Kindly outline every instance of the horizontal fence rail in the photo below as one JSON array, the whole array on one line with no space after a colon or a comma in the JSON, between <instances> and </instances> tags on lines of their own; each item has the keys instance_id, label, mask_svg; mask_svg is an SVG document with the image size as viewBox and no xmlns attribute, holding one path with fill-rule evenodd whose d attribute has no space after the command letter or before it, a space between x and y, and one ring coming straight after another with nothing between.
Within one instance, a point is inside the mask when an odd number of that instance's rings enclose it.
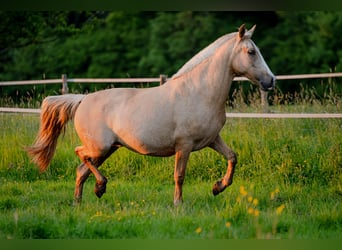
<instances>
[{"instance_id":1,"label":"horizontal fence rail","mask_svg":"<svg viewBox=\"0 0 342 250\"><path fill-rule=\"evenodd\" d=\"M159 78L68 78L64 73L60 79L39 80L17 81L6 81L0 82L0 86L30 85L49 84L62 84L62 94L68 93L68 87L67 83L113 83L117 84L122 83L153 83L157 82L161 85L168 80L167 76L161 74ZM311 118L315 119L320 118L320 119L331 118L342 118L342 114L338 113L281 113L226 113L226 118L268 118L272 119L285 118ZM276 80L289 80L302 79L325 78L329 78L342 77L342 72L337 73L331 73L309 74L285 75L280 75L276 76ZM18 108L0 107L0 113L33 113L40 114L40 109ZM248 79L244 77L235 77L233 81L248 81Z\"/></svg>"},{"instance_id":2,"label":"horizontal fence rail","mask_svg":"<svg viewBox=\"0 0 342 250\"><path fill-rule=\"evenodd\" d=\"M226 113L226 117L229 118L262 118L277 119L282 118L280 119L289 118L300 118L315 119L336 118L342 118L342 114L338 113Z\"/></svg>"},{"instance_id":3,"label":"horizontal fence rail","mask_svg":"<svg viewBox=\"0 0 342 250\"><path fill-rule=\"evenodd\" d=\"M68 81L66 82L73 83L145 83L158 82L161 80L158 78L71 78L66 80ZM50 80L39 80L17 81L8 81L0 82L0 86L5 86L24 85L34 85L47 84L51 84L62 83L62 79L52 79Z\"/></svg>"},{"instance_id":4,"label":"horizontal fence rail","mask_svg":"<svg viewBox=\"0 0 342 250\"><path fill-rule=\"evenodd\" d=\"M35 113L40 114L41 110L40 109L24 108L14 108L4 107L0 107L0 113Z\"/></svg>"}]
</instances>

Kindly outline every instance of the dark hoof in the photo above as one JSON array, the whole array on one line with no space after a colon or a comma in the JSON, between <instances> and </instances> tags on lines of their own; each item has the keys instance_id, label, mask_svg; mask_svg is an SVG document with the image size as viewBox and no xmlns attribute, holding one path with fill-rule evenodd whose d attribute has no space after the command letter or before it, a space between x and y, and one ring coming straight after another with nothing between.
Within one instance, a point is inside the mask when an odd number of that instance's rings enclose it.
<instances>
[{"instance_id":1,"label":"dark hoof","mask_svg":"<svg viewBox=\"0 0 342 250\"><path fill-rule=\"evenodd\" d=\"M95 190L94 190L97 197L99 198L103 197L102 196L106 191L106 185L107 181L106 179L101 183L96 183L95 186Z\"/></svg>"},{"instance_id":2,"label":"dark hoof","mask_svg":"<svg viewBox=\"0 0 342 250\"><path fill-rule=\"evenodd\" d=\"M212 191L214 196L218 195L220 193L225 190L226 186L223 185L221 181L217 181L214 185Z\"/></svg>"}]
</instances>

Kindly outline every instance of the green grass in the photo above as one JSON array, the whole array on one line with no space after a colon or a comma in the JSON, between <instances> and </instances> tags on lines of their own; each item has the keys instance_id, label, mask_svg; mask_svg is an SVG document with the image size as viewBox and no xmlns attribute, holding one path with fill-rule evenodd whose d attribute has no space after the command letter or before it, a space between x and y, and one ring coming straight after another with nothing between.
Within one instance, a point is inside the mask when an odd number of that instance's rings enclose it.
<instances>
[{"instance_id":1,"label":"green grass","mask_svg":"<svg viewBox=\"0 0 342 250\"><path fill-rule=\"evenodd\" d=\"M100 200L93 194L94 180L93 176L86 182L82 206L76 207L72 206L75 172L75 168L80 163L74 152L74 147L80 144L71 123L64 137L60 137L56 154L48 170L41 175L24 152L23 147L32 143L38 130L39 117L35 115L9 114L0 114L1 137L0 142L1 161L0 170L0 238L116 238L185 239L246 239L274 238L311 239L342 238L342 121L338 119L229 119L221 133L224 139L239 155L233 185L215 198L211 193L212 184L223 176L226 170L226 161L214 151L207 149L192 153L187 169L184 187L184 203L178 207L173 206L173 158L160 158L140 156L121 148L102 165L101 170L109 180L106 193ZM271 106L272 112L327 112L341 112L341 105L313 103L309 104L286 106Z\"/></svg>"}]
</instances>

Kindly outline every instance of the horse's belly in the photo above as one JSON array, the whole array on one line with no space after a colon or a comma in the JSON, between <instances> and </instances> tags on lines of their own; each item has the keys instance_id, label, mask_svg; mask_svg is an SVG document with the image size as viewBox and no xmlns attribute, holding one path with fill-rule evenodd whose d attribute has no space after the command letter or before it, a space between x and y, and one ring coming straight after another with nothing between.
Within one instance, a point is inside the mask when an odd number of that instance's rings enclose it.
<instances>
[{"instance_id":1,"label":"horse's belly","mask_svg":"<svg viewBox=\"0 0 342 250\"><path fill-rule=\"evenodd\" d=\"M157 128L153 129L149 129L145 126L142 125L141 127L137 126L127 126L119 130L115 129L116 134L119 139L119 143L123 146L133 151L143 155L160 156L172 156L175 152L175 143L173 138L173 134L167 131L161 131Z\"/></svg>"},{"instance_id":2,"label":"horse's belly","mask_svg":"<svg viewBox=\"0 0 342 250\"><path fill-rule=\"evenodd\" d=\"M173 149L166 149L168 148L162 149L160 148L156 150L147 150L139 148L140 149L135 149L128 146L126 146L128 149L134 152L144 155L153 156L162 157L166 157L171 156L175 154L175 150Z\"/></svg>"},{"instance_id":3,"label":"horse's belly","mask_svg":"<svg viewBox=\"0 0 342 250\"><path fill-rule=\"evenodd\" d=\"M175 150L173 145L158 145L157 143L153 144L151 143L147 143L136 139L133 141L128 141L126 140L120 144L130 150L143 155L157 156L164 157L171 156L175 154Z\"/></svg>"},{"instance_id":4,"label":"horse's belly","mask_svg":"<svg viewBox=\"0 0 342 250\"><path fill-rule=\"evenodd\" d=\"M111 124L112 129L117 136L121 144L131 150L144 155L159 156L172 156L175 152L175 137L174 133L175 129L172 121L172 117L168 115L171 112L165 107L163 108L163 112L156 110L152 107L148 107L141 105L147 109L145 110L140 110L140 107L133 110L136 112L120 112L120 115L116 114L115 118Z\"/></svg>"}]
</instances>

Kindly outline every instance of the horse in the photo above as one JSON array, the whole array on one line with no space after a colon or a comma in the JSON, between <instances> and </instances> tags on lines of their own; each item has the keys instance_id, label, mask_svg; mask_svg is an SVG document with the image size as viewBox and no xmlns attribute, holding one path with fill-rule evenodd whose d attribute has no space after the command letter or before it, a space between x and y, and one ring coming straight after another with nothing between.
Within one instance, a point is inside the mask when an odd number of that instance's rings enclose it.
<instances>
[{"instance_id":1,"label":"horse","mask_svg":"<svg viewBox=\"0 0 342 250\"><path fill-rule=\"evenodd\" d=\"M102 163L113 153L121 147L125 147L132 151L144 155L167 157L175 155L174 176L174 206L183 202L182 191L186 168L190 153L208 147L223 155L228 162L227 170L223 178L215 183L212 190L214 195L219 194L232 184L235 167L237 163L236 153L228 147L219 134L226 121L225 107L232 81L235 76L245 76L264 91L272 90L275 85L275 77L266 63L258 48L251 39L255 29L255 25L248 31L244 24L239 27L238 31L224 35L203 49L192 58L175 74L161 86L142 89L128 88L115 88L97 91L86 95L78 94L69 94L46 97L42 102L40 120L40 129L33 145L27 148L27 152L31 157L33 162L38 165L41 172L45 171L53 158L59 136L65 129L67 122L73 119L75 129L83 145L75 147L75 151L81 162L76 171L76 182L74 194L74 201L78 204L82 199L83 184L91 173L95 176L96 180L94 192L100 198L106 191L107 178L98 170Z\"/></svg>"}]
</instances>

